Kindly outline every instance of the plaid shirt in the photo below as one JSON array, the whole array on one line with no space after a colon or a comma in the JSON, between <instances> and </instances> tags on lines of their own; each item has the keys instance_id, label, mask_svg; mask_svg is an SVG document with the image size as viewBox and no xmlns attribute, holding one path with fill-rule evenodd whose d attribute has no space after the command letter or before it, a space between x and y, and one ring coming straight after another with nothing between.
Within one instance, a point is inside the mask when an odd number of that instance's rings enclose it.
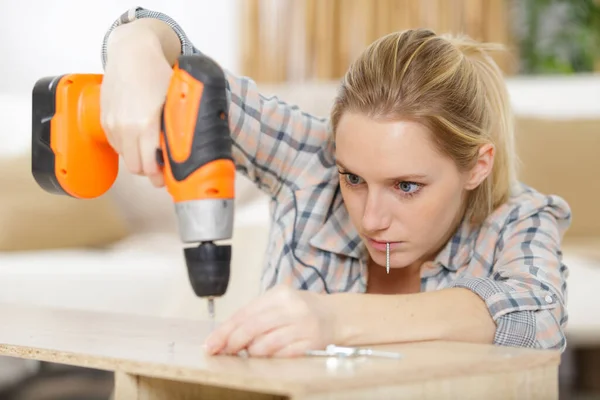
<instances>
[{"instance_id":1,"label":"plaid shirt","mask_svg":"<svg viewBox=\"0 0 600 400\"><path fill-rule=\"evenodd\" d=\"M341 195L334 155L334 145L328 119L315 117L274 97L264 98L252 80L227 73L230 104L229 118L233 139L233 153L238 170L246 176L271 197L272 222L266 260L261 279L263 290L281 282L299 289L320 292L365 292L367 285L367 251L350 219ZM497 326L494 342L498 345L563 349L566 345L565 332L567 321L566 301L568 269L562 262L561 239L571 220L570 208L564 200L556 196L546 196L522 184L517 184L509 202L496 209L479 228L471 229L464 223L433 262L425 263L421 277L421 291L428 291L457 287L469 289L482 298ZM102 61L106 62L106 39L113 28L134 18L158 18L169 24L180 37L184 54L200 54L176 22L164 14L137 8L119 18L107 33L103 44Z\"/></svg>"}]
</instances>

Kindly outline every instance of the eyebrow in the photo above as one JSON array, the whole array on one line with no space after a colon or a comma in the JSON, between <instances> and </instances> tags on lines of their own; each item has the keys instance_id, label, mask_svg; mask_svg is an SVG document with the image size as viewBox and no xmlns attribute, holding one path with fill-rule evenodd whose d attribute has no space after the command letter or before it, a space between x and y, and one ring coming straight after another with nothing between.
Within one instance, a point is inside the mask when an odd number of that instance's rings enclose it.
<instances>
[{"instance_id":1,"label":"eyebrow","mask_svg":"<svg viewBox=\"0 0 600 400\"><path fill-rule=\"evenodd\" d=\"M426 178L427 176L426 174L422 174L415 173L411 174L407 174L395 177L385 179L387 180L392 181L406 181L421 180ZM336 159L336 164L342 169L344 173L349 173L354 175L358 175L359 174L354 174L351 169L347 168L341 161L337 160Z\"/></svg>"}]
</instances>

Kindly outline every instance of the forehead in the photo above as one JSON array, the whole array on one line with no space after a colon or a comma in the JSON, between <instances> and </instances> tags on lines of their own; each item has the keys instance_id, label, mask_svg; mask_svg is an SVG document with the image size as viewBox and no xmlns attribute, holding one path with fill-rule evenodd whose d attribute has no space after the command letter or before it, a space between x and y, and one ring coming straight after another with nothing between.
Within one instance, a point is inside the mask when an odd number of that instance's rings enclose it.
<instances>
[{"instance_id":1,"label":"forehead","mask_svg":"<svg viewBox=\"0 0 600 400\"><path fill-rule=\"evenodd\" d=\"M345 113L340 119L336 133L336 158L349 168L366 168L374 166L408 170L441 168L445 166L448 161L437 150L432 140L431 132L423 125L417 122L405 120L397 121L389 121L375 120L361 114Z\"/></svg>"}]
</instances>

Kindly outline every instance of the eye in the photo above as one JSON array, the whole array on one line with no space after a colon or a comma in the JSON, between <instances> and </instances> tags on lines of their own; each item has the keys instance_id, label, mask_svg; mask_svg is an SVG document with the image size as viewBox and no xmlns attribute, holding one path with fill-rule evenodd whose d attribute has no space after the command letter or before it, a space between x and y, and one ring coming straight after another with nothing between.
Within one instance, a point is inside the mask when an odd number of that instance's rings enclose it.
<instances>
[{"instance_id":1,"label":"eye","mask_svg":"<svg viewBox=\"0 0 600 400\"><path fill-rule=\"evenodd\" d=\"M345 176L345 180L351 185L357 185L361 183L361 178L356 175L348 173L346 173Z\"/></svg>"},{"instance_id":2,"label":"eye","mask_svg":"<svg viewBox=\"0 0 600 400\"><path fill-rule=\"evenodd\" d=\"M412 194L419 190L421 186L420 184L412 182L408 182L404 181L398 184L398 188L403 192L407 194Z\"/></svg>"}]
</instances>

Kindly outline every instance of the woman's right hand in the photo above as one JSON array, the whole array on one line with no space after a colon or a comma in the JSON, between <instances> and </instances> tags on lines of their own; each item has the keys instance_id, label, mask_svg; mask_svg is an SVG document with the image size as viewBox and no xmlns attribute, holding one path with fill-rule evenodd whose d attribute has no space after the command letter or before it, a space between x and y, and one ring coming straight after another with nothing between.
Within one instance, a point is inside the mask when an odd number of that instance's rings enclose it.
<instances>
[{"instance_id":1,"label":"woman's right hand","mask_svg":"<svg viewBox=\"0 0 600 400\"><path fill-rule=\"evenodd\" d=\"M164 186L164 179L156 160L156 150L159 146L160 117L173 69L165 57L159 40L153 32L138 25L131 24L120 26L113 31L109 40L107 58L101 90L101 122L109 143L123 158L127 168L131 173L148 176L154 186L159 187Z\"/></svg>"}]
</instances>

